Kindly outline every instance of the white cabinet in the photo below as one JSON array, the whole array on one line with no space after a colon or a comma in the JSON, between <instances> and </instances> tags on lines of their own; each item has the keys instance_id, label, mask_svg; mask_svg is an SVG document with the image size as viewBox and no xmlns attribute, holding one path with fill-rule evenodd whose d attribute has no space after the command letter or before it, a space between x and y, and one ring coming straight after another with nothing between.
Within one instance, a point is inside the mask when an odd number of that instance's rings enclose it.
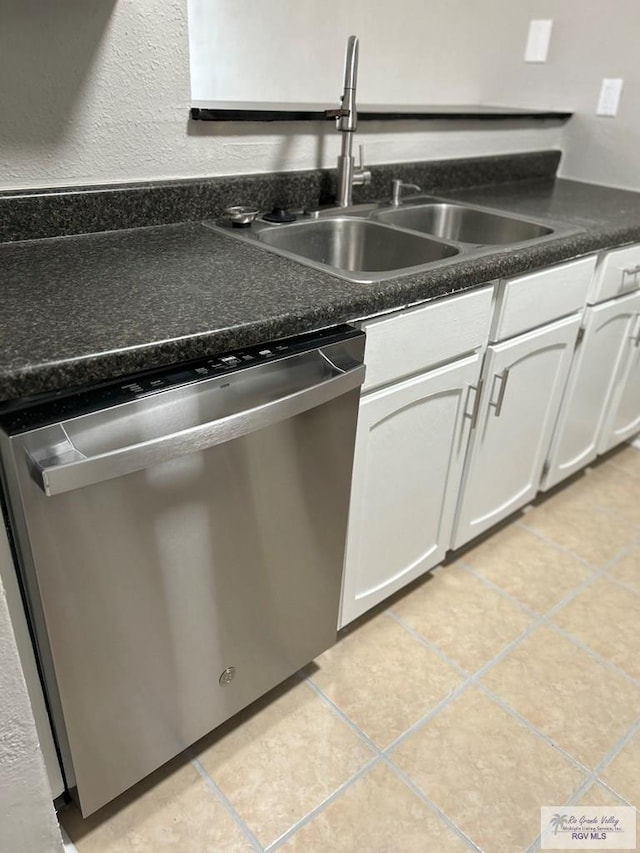
<instances>
[{"instance_id":1,"label":"white cabinet","mask_svg":"<svg viewBox=\"0 0 640 853\"><path fill-rule=\"evenodd\" d=\"M629 291L640 276L640 246L601 256L598 266L594 255L534 272L484 289L365 322L367 375L359 414L341 613L341 627L440 563L449 549L461 547L530 502L541 488L555 484L606 450L640 430L640 293ZM597 301L611 291L617 299L585 307L588 298ZM584 335L578 340L583 314L585 318Z\"/></svg>"},{"instance_id":2,"label":"white cabinet","mask_svg":"<svg viewBox=\"0 0 640 853\"><path fill-rule=\"evenodd\" d=\"M341 627L440 562L450 546L450 536L475 399L474 387L480 375L480 355L475 354L454 363L373 393L361 400L354 463L354 471L342 601Z\"/></svg>"},{"instance_id":3,"label":"white cabinet","mask_svg":"<svg viewBox=\"0 0 640 853\"><path fill-rule=\"evenodd\" d=\"M595 304L625 295L640 289L640 245L636 244L602 254L599 260L588 300L589 304Z\"/></svg>"},{"instance_id":4,"label":"white cabinet","mask_svg":"<svg viewBox=\"0 0 640 853\"><path fill-rule=\"evenodd\" d=\"M598 447L598 452L603 453L636 434L640 429L640 296L638 306L639 312L635 319L631 334L626 336L617 383L609 404Z\"/></svg>"},{"instance_id":5,"label":"white cabinet","mask_svg":"<svg viewBox=\"0 0 640 853\"><path fill-rule=\"evenodd\" d=\"M465 482L457 516L452 546L459 547L497 523L530 501L538 491L542 470L547 454L580 325L580 318L576 315L489 347L485 365L477 425L472 436L465 471Z\"/></svg>"},{"instance_id":6,"label":"white cabinet","mask_svg":"<svg viewBox=\"0 0 640 853\"><path fill-rule=\"evenodd\" d=\"M640 352L634 344L634 329L640 316L640 292L588 308L585 313L583 338L576 350L570 376L543 480L543 488L552 487L591 462L602 449L609 449L640 429L640 375L633 376L634 355Z\"/></svg>"},{"instance_id":7,"label":"white cabinet","mask_svg":"<svg viewBox=\"0 0 640 853\"><path fill-rule=\"evenodd\" d=\"M491 319L494 290L491 286L363 322L367 335L365 359L367 374L361 399L356 440L340 622L340 628L442 561L450 545L452 526L476 397L476 392Z\"/></svg>"}]
</instances>

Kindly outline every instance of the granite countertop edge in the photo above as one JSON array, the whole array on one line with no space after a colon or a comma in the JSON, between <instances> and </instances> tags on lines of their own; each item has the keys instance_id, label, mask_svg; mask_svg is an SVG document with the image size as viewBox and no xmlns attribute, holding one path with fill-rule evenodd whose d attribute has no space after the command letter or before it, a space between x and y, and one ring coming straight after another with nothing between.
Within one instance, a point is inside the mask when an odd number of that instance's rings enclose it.
<instances>
[{"instance_id":1,"label":"granite countertop edge","mask_svg":"<svg viewBox=\"0 0 640 853\"><path fill-rule=\"evenodd\" d=\"M249 295L230 323L213 316L200 318L199 327L177 336L159 337L150 329L146 340L139 325L126 343L93 352L79 343L77 352L62 358L26 357L22 354L0 356L0 404L3 408L30 397L211 356L232 350L405 308L482 286L501 278L527 273L537 268L569 260L593 252L640 241L640 214L623 223L565 221L584 230L572 235L517 249L504 248L479 258L462 259L445 266L371 285L350 283L209 230L208 242L222 255L219 276L234 265L234 274L256 278L256 265L262 270L254 306ZM132 229L111 234L133 240L202 239L201 224L185 223ZM86 241L97 235L54 238L9 244L29 258L29 249L42 250L45 243L59 247L62 241ZM287 288L297 288L297 297L308 291L308 297L293 304L286 298ZM281 301L274 295L270 304L263 292L279 281ZM99 239L109 241L109 235L102 234ZM185 271L189 261L185 255Z\"/></svg>"}]
</instances>

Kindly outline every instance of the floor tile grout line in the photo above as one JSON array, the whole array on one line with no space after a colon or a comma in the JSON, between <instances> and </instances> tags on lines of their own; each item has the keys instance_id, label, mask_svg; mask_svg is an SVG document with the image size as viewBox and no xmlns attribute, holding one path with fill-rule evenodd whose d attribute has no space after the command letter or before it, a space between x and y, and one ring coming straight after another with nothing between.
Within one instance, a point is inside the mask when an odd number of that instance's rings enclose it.
<instances>
[{"instance_id":1,"label":"floor tile grout line","mask_svg":"<svg viewBox=\"0 0 640 853\"><path fill-rule=\"evenodd\" d=\"M460 684L457 689L395 740L384 750L385 754L390 753L409 736L420 729L429 722L432 718L470 686L476 686L514 718L522 724L533 734L541 739L573 764L583 773L589 774L591 770L585 765L563 748L525 717L515 710L501 697L485 685L481 680L502 658L511 652L529 633L534 631L539 624L544 624L544 616L539 617L525 632L486 664L474 673L469 674L454 661L450 660L441 650L409 626L405 625L402 619L390 611L386 611L428 648L438 654L444 662L453 664L456 669L466 676L465 681Z\"/></svg>"},{"instance_id":2,"label":"floor tile grout line","mask_svg":"<svg viewBox=\"0 0 640 853\"><path fill-rule=\"evenodd\" d=\"M553 546L577 560L595 573L611 567L631 553L640 545L640 536L634 536L631 544L626 546L616 553L608 560L602 566L598 566L588 561L567 547L562 545L552 538L543 533L534 527L527 524L522 518L518 518L512 524L522 527L539 538L546 543ZM524 516L526 519L527 512ZM631 526L639 526L631 524Z\"/></svg>"},{"instance_id":3,"label":"floor tile grout line","mask_svg":"<svg viewBox=\"0 0 640 853\"><path fill-rule=\"evenodd\" d=\"M484 685L480 680L485 675L520 643L541 626L545 625L566 636L593 658L637 686L636 680L604 658L600 658L593 650L581 643L549 621L546 614L539 615L526 630L508 646L475 673L470 674L417 631L409 625L390 608L386 613L401 625L419 641L435 653L444 661L466 678L457 691L438 707L437 712L441 711L444 707L470 685L475 685L494 698L500 706L523 724L534 734L539 737L577 767L581 772L589 774L591 771L577 759L561 747L528 720L521 715L500 697ZM435 715L431 713L420 720L410 729L393 742L387 749L391 750L404 739L408 731L417 731ZM498 591L530 613L529 608L514 599L507 593L496 587ZM591 577L582 582L588 585L598 576L606 571L606 566L600 569ZM463 568L469 570L469 566L462 561ZM493 588L495 586L490 580L487 584ZM582 583L574 592L581 589ZM475 570L470 571L475 576Z\"/></svg>"},{"instance_id":4,"label":"floor tile grout line","mask_svg":"<svg viewBox=\"0 0 640 853\"><path fill-rule=\"evenodd\" d=\"M604 505L597 500L588 495L584 495L577 499L583 501L586 506L593 508L602 512L607 516L616 517L620 517L620 511L611 508L607 505ZM640 526L635 520L626 516L622 516L632 527L637 528ZM593 471L585 470L585 477L578 482L586 483L590 475L594 473ZM567 483L565 486L567 492L571 491L571 484ZM597 490L597 483L593 489ZM529 504L534 508L536 508L534 504ZM636 479L632 477L632 481Z\"/></svg>"},{"instance_id":5,"label":"floor tile grout line","mask_svg":"<svg viewBox=\"0 0 640 853\"><path fill-rule=\"evenodd\" d=\"M625 582L620 580L611 574L606 574L607 579L631 593L636 596L640 596L640 592Z\"/></svg>"},{"instance_id":6,"label":"floor tile grout line","mask_svg":"<svg viewBox=\"0 0 640 853\"><path fill-rule=\"evenodd\" d=\"M625 804L635 809L640 817L640 807L636 806L614 789L610 784L605 782L602 778L598 776L595 781L598 785L605 788L609 792L619 799Z\"/></svg>"},{"instance_id":7,"label":"floor tile grout line","mask_svg":"<svg viewBox=\"0 0 640 853\"><path fill-rule=\"evenodd\" d=\"M475 682L475 684L483 693L528 730L558 752L584 774L590 774L592 771L578 759L558 744L549 736L545 734L529 720L512 707L512 706L480 681Z\"/></svg>"},{"instance_id":8,"label":"floor tile grout line","mask_svg":"<svg viewBox=\"0 0 640 853\"><path fill-rule=\"evenodd\" d=\"M602 565L598 566L585 559L575 552L566 546L562 545L551 537L543 533L536 528L528 524L521 518L519 518L512 523L525 529L549 545L559 550L577 560L590 570L595 572L599 571L604 567L610 567L625 557L640 545L640 536L635 536L630 544L621 549ZM528 512L524 516L525 520ZM631 526L639 527L631 524Z\"/></svg>"},{"instance_id":9,"label":"floor tile grout line","mask_svg":"<svg viewBox=\"0 0 640 853\"><path fill-rule=\"evenodd\" d=\"M373 753L379 755L382 751L367 734L340 708L338 704L317 685L316 685L311 676L304 676L303 682L332 712L346 724Z\"/></svg>"},{"instance_id":10,"label":"floor tile grout line","mask_svg":"<svg viewBox=\"0 0 640 853\"><path fill-rule=\"evenodd\" d=\"M611 749L592 770L579 788L571 795L566 804L568 806L572 806L595 784L600 781L599 778L600 773L608 766L630 741L640 727L640 721L636 720L625 733L618 740ZM617 796L619 796L615 790L610 786L606 786Z\"/></svg>"},{"instance_id":11,"label":"floor tile grout line","mask_svg":"<svg viewBox=\"0 0 640 853\"><path fill-rule=\"evenodd\" d=\"M461 675L464 679L455 689L384 749L380 750L337 704L314 683L312 676L300 675L314 692L350 727L377 756L365 767L338 789L283 836L273 843L279 845L296 833L295 832L323 810L326 805L339 797L343 791L366 772L366 768L374 765L381 756L395 767L391 754L401 743L426 724L471 685L476 686L521 724L570 762L589 779L593 774L589 769L542 732L478 680L540 625L546 623L546 614L539 617L518 637L487 663L473 674L469 674L434 644L429 641L389 609L384 613L397 622L426 647L435 653ZM446 822L457 831L462 832L463 837L468 838L454 822L447 818ZM425 802L435 808L438 813L447 816L426 797ZM473 849L478 849L470 839ZM273 844L268 851L275 850Z\"/></svg>"},{"instance_id":12,"label":"floor tile grout line","mask_svg":"<svg viewBox=\"0 0 640 853\"><path fill-rule=\"evenodd\" d=\"M525 513L523 518L519 518L513 522L515 526L523 528L538 538L546 544L577 560L588 569L592 572L597 571L599 567L578 555L569 548L560 544L555 540L533 527L529 525L522 519L529 513Z\"/></svg>"},{"instance_id":13,"label":"floor tile grout line","mask_svg":"<svg viewBox=\"0 0 640 853\"><path fill-rule=\"evenodd\" d=\"M593 772L595 776L599 776L611 763L640 730L640 719L637 719L621 737L612 748L596 766Z\"/></svg>"},{"instance_id":14,"label":"floor tile grout line","mask_svg":"<svg viewBox=\"0 0 640 853\"><path fill-rule=\"evenodd\" d=\"M376 754L374 758L367 767L372 767L378 760L382 759L392 767L397 773L397 766L390 757L388 751L395 745L396 740L383 749L379 748L350 718L343 710L312 681L312 677L306 676L306 680L317 695L325 701L343 721L347 723ZM463 682L451 693L433 707L419 722L425 724L463 690L469 679ZM436 812L457 834L466 839L465 833L434 803L428 799L424 793L420 791L420 798ZM324 801L313 813L313 817L323 810L328 801ZM335 796L331 801L338 798L345 786L335 792ZM287 833L287 839L295 833L292 827ZM355 776L345 787L349 787L355 780ZM355 775L359 778L365 772L364 770ZM411 727L403 733L403 737L409 733ZM480 849L472 843L472 850ZM283 843L284 839L278 840L278 844ZM271 853L272 848L268 848L267 853ZM413 782L413 786L417 788Z\"/></svg>"},{"instance_id":15,"label":"floor tile grout line","mask_svg":"<svg viewBox=\"0 0 640 853\"><path fill-rule=\"evenodd\" d=\"M385 754L381 757L385 763L404 784L422 801L462 840L476 853L482 853L481 849L462 829L458 824L454 821L432 800L427 795L413 779L393 761L391 757Z\"/></svg>"},{"instance_id":16,"label":"floor tile grout line","mask_svg":"<svg viewBox=\"0 0 640 853\"><path fill-rule=\"evenodd\" d=\"M527 605L486 577L470 563L465 561L463 558L456 562L462 568L481 582L490 589L496 592L515 605L529 616L538 620L542 614Z\"/></svg>"},{"instance_id":17,"label":"floor tile grout line","mask_svg":"<svg viewBox=\"0 0 640 853\"><path fill-rule=\"evenodd\" d=\"M543 623L548 624L548 615L573 599L583 588L587 588L611 566L626 555L623 551L602 567L594 566L552 540L538 536L559 550L569 554L591 570L589 577L547 613L538 616L533 610L478 574L470 564L463 563L464 568L518 606L528 615L534 618L534 622L523 632L475 673L469 674L439 648L406 623L390 609L384 613L396 621L418 641L435 653L464 679L455 689L384 749L380 750L362 730L313 681L312 676L300 675L314 692L345 722L374 753L372 760L285 833L268 847L269 851L274 850L310 821L374 766L381 758L394 768L398 768L389 755L398 745L426 724L471 685L479 687L484 693L529 730L561 754L590 779L598 778L576 759L556 744L478 680ZM431 801L407 775L406 780L415 791L458 833L475 849L480 849ZM531 530L535 535L539 535L537 531ZM633 550L634 545L625 551ZM565 633L553 625L561 633Z\"/></svg>"},{"instance_id":18,"label":"floor tile grout line","mask_svg":"<svg viewBox=\"0 0 640 853\"><path fill-rule=\"evenodd\" d=\"M581 640L549 619L545 618L545 622L550 629L563 636L581 649L591 657L611 671L624 678L635 686L640 688L640 680L629 674L624 669L600 654Z\"/></svg>"},{"instance_id":19,"label":"floor tile grout line","mask_svg":"<svg viewBox=\"0 0 640 853\"><path fill-rule=\"evenodd\" d=\"M607 668L630 681L636 686L640 686L640 681L629 674L624 669L600 654L578 638L552 621L556 614L576 597L587 589L596 581L606 576L607 568L599 569L597 573L584 581L566 594L561 601L544 613L539 614L535 611L489 579L482 576L472 565L462 560L458 563L463 569L475 577L497 593L517 606L528 615L535 617L538 621L542 620L545 625L568 639ZM547 615L556 610L552 616ZM567 597L575 593L572 597Z\"/></svg>"},{"instance_id":20,"label":"floor tile grout line","mask_svg":"<svg viewBox=\"0 0 640 853\"><path fill-rule=\"evenodd\" d=\"M470 686L476 685L477 680L483 677L491 668L499 663L524 640L542 619L535 622L506 646L497 654L475 672L467 675L463 682L421 718L385 748L384 753L389 754L395 750L398 746L414 733L418 731ZM419 636L426 646L430 648L430 643ZM433 650L438 650L436 645Z\"/></svg>"},{"instance_id":21,"label":"floor tile grout line","mask_svg":"<svg viewBox=\"0 0 640 853\"><path fill-rule=\"evenodd\" d=\"M520 643L530 635L542 622L543 616L537 617L531 624L477 670L472 672L465 669L443 651L434 643L426 638L397 615L390 610L390 615L420 642L439 656L445 662L454 668L469 681L475 677L479 677L496 665Z\"/></svg>"},{"instance_id":22,"label":"floor tile grout line","mask_svg":"<svg viewBox=\"0 0 640 853\"><path fill-rule=\"evenodd\" d=\"M472 674L466 670L453 659L448 656L440 647L430 641L419 632L406 622L390 607L383 614L397 623L419 642L429 650L433 652L441 660L455 670L463 679L468 679Z\"/></svg>"},{"instance_id":23,"label":"floor tile grout line","mask_svg":"<svg viewBox=\"0 0 640 853\"><path fill-rule=\"evenodd\" d=\"M256 853L264 853L264 848L246 823L240 816L229 800L209 773L199 760L193 753L190 748L185 751L189 757L191 765L195 768L205 783L207 787L229 815Z\"/></svg>"},{"instance_id":24,"label":"floor tile grout line","mask_svg":"<svg viewBox=\"0 0 640 853\"><path fill-rule=\"evenodd\" d=\"M420 730L457 698L471 685L471 678L468 678L462 682L450 693L434 706L401 734L396 737L382 752L386 755L390 755L405 741L414 734Z\"/></svg>"},{"instance_id":25,"label":"floor tile grout line","mask_svg":"<svg viewBox=\"0 0 640 853\"><path fill-rule=\"evenodd\" d=\"M549 618L551 614L563 608L582 592L588 588L608 570L608 565L596 569L586 578L569 591L552 607L542 613L538 613L489 579L484 576L468 562L461 560L460 565L468 572L480 580L489 588L516 605L528 615L534 615L537 620Z\"/></svg>"},{"instance_id":26,"label":"floor tile grout line","mask_svg":"<svg viewBox=\"0 0 640 853\"><path fill-rule=\"evenodd\" d=\"M381 763L383 756L378 752L368 762L333 791L320 803L303 816L280 836L264 848L264 853L271 853L295 835L301 829L308 824L318 815L334 802L340 798L346 791L367 774L376 766Z\"/></svg>"},{"instance_id":27,"label":"floor tile grout line","mask_svg":"<svg viewBox=\"0 0 640 853\"><path fill-rule=\"evenodd\" d=\"M591 770L583 781L563 805L568 807L576 805L578 800L582 798L594 785L599 784L631 807L636 809L636 813L640 815L640 810L619 794L613 787L601 780L599 775L625 747L634 735L640 728L640 720L636 720L598 764ZM527 849L526 853L537 853L544 834L539 833L533 843Z\"/></svg>"}]
</instances>

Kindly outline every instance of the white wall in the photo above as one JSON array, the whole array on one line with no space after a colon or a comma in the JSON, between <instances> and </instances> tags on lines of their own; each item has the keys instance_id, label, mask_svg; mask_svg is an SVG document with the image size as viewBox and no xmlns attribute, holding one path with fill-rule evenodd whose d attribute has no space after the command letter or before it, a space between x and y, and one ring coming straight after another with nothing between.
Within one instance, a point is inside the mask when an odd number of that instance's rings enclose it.
<instances>
[{"instance_id":1,"label":"white wall","mask_svg":"<svg viewBox=\"0 0 640 853\"><path fill-rule=\"evenodd\" d=\"M262 124L215 125L187 120L190 100L187 0L57 0L52 4L35 0L0 0L0 79L12 82L0 88L0 189L116 182L334 166L340 141L331 123L311 126ZM439 127L426 132L424 125L362 125L358 131L370 163L520 151L560 146L561 129L517 130ZM339 93L343 46L340 38L336 76L327 94L331 106ZM367 76L364 64L361 79Z\"/></svg>"},{"instance_id":2,"label":"white wall","mask_svg":"<svg viewBox=\"0 0 640 853\"><path fill-rule=\"evenodd\" d=\"M2 579L3 571L13 571L4 528L0 523L0 599L0 851L26 853L51 853L62 850L62 842L52 803L52 797L36 732L35 725L17 652Z\"/></svg>"},{"instance_id":3,"label":"white wall","mask_svg":"<svg viewBox=\"0 0 640 853\"><path fill-rule=\"evenodd\" d=\"M640 190L640 65L638 53L638 40L640 36L640 3L636 0L612 0L608 3L585 0L490 0L490 6L499 5L501 25L505 32L503 61L509 66L501 81L503 102L524 97L530 106L545 107L570 106L576 114L566 127L563 143L565 154L561 168L562 176L633 189ZM549 61L541 65L522 63L522 42L530 18L552 18L554 22ZM625 79L618 115L614 118L595 116L602 77ZM520 40L513 38L517 32L522 34Z\"/></svg>"},{"instance_id":4,"label":"white wall","mask_svg":"<svg viewBox=\"0 0 640 853\"><path fill-rule=\"evenodd\" d=\"M276 4L253 0L235 3L224 0L189 0L192 50L192 92L195 99L215 101L331 102L341 91L344 45L350 32L360 36L359 102L375 104L494 104L570 110L577 112L561 140L567 154L561 170L564 176L640 189L640 64L636 47L640 30L640 3L636 0L614 0L609 4L588 0L400 0L384 4L371 0L279 0ZM524 63L523 56L529 20L548 17L554 21L550 55L545 64ZM602 77L623 77L625 84L620 112L615 119L594 116ZM430 157L432 149L426 136L421 139ZM379 162L375 141L373 162Z\"/></svg>"},{"instance_id":5,"label":"white wall","mask_svg":"<svg viewBox=\"0 0 640 853\"><path fill-rule=\"evenodd\" d=\"M400 0L384 5L371 0L284 0L267 4L262 0L218 0L226 11L239 12L242 24L229 44L234 50L245 43L250 2L273 13L286 3L307 10L312 2L338 4L345 20L312 41L312 52L320 50L329 79L318 81L319 56L295 72L296 85L311 83L310 97L326 94L329 106L340 92L345 30L358 31L349 15L362 22L361 36L360 93L364 101L374 102L398 87L399 75L387 75L386 88L375 82L375 69L385 67L384 48L375 42L372 27L383 9L396 9L396 24L383 26L384 40L403 42L411 71L407 100L438 102L471 100L546 108L573 108L578 113L565 128L508 129L503 125L474 126L409 124L361 125L358 132L369 163L462 156L563 147L562 175L640 189L640 169L636 152L640 144L640 64L637 60L637 36L640 31L639 0L616 0L608 5L586 0ZM57 0L52 4L34 0L0 0L0 79L11 83L0 88L0 189L116 182L332 166L340 143L331 125L227 124L188 122L190 99L187 0ZM552 17L554 28L548 64L524 64L522 57L528 22L531 17ZM601 76L625 77L620 113L615 120L594 115ZM229 70L224 38L214 34L216 67ZM272 75L258 51L254 64L268 93ZM249 81L253 68L248 60L235 77ZM415 21L404 7L416 10ZM281 67L285 58L280 51L277 58Z\"/></svg>"}]
</instances>

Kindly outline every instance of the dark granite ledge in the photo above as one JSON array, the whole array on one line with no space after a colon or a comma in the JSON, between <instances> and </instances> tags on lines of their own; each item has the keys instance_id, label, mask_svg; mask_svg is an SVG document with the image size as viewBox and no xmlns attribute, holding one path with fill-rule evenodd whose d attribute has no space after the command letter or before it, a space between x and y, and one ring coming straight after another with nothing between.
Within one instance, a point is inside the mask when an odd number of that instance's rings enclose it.
<instances>
[{"instance_id":1,"label":"dark granite ledge","mask_svg":"<svg viewBox=\"0 0 640 853\"><path fill-rule=\"evenodd\" d=\"M565 122L574 114L569 111L531 109L482 105L402 105L394 106L365 104L359 107L357 114L359 121L465 121L496 122L517 120L523 122ZM326 121L326 107L318 104L265 104L260 106L229 102L225 104L192 106L189 113L191 120L212 121L245 121L256 122L291 121L295 122Z\"/></svg>"},{"instance_id":2,"label":"dark granite ledge","mask_svg":"<svg viewBox=\"0 0 640 853\"><path fill-rule=\"evenodd\" d=\"M267 210L278 202L295 209L330 202L335 196L335 170L316 170L311 171L229 176L205 179L27 191L0 194L0 242L34 239L220 218L226 206L244 204ZM558 150L531 153L372 166L372 185L354 190L354 201L368 201L389 196L393 177L418 184L427 192L439 187L458 188L554 177L561 156Z\"/></svg>"}]
</instances>

